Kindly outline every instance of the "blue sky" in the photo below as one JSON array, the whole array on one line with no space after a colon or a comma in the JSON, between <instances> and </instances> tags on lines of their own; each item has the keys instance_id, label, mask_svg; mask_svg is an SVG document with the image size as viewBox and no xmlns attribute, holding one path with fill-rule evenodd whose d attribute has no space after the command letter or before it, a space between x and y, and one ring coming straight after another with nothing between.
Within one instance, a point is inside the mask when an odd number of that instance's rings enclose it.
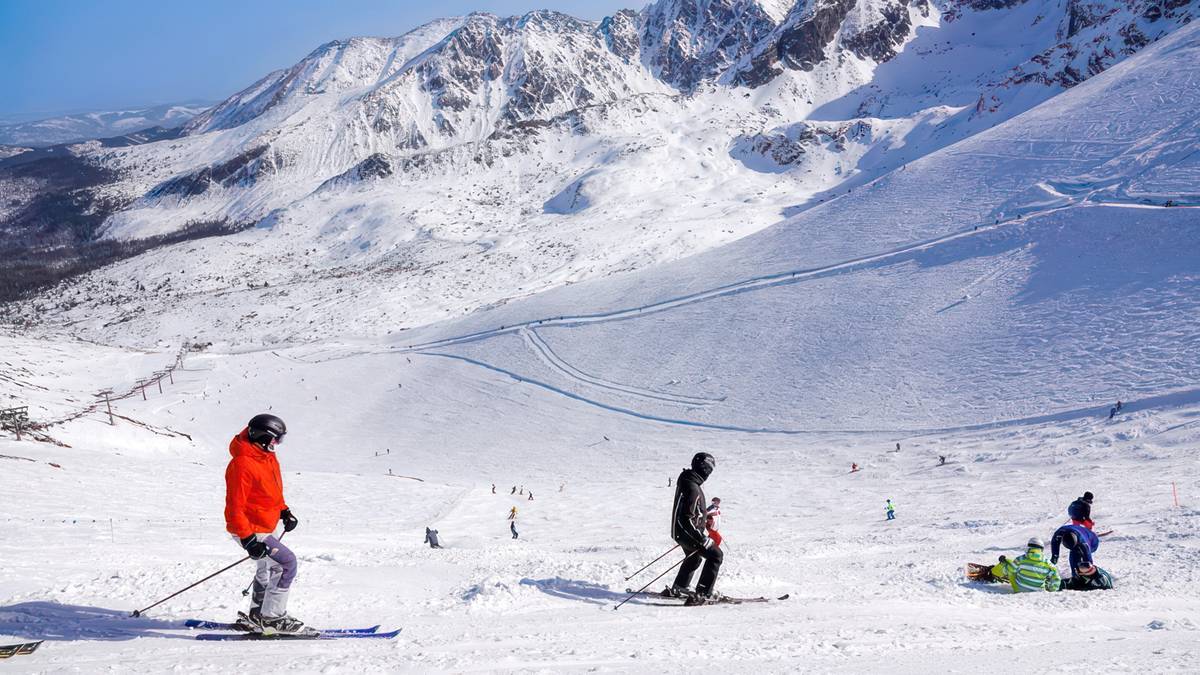
<instances>
[{"instance_id":1,"label":"blue sky","mask_svg":"<svg viewBox=\"0 0 1200 675\"><path fill-rule=\"evenodd\" d=\"M437 2L341 0L203 0L196 2L169 0L0 0L0 117L15 118L74 111L110 109L193 100L221 100L272 70L292 65L324 41L358 35L395 36L434 18L484 11L513 16L535 9L556 9L582 18L598 19L624 7L639 9L649 0L441 0Z\"/></svg>"}]
</instances>

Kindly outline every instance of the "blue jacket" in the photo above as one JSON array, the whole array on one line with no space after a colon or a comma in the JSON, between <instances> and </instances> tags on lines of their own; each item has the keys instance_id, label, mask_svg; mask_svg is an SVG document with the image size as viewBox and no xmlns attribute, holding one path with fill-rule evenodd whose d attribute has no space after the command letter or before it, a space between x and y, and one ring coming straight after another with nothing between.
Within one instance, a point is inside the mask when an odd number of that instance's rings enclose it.
<instances>
[{"instance_id":1,"label":"blue jacket","mask_svg":"<svg viewBox=\"0 0 1200 675\"><path fill-rule=\"evenodd\" d=\"M1080 561L1092 564L1092 553L1099 547L1099 538L1093 531L1080 525L1070 524L1062 526L1055 531L1051 544L1051 555L1055 560L1059 555L1060 546L1064 546L1076 554Z\"/></svg>"}]
</instances>

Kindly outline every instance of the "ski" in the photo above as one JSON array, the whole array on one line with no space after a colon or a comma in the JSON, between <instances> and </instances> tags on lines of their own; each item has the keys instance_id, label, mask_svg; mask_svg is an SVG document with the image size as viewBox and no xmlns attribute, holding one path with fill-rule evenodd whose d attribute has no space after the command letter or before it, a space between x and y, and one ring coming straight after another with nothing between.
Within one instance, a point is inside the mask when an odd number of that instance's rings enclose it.
<instances>
[{"instance_id":1,"label":"ski","mask_svg":"<svg viewBox=\"0 0 1200 675\"><path fill-rule=\"evenodd\" d=\"M15 656L32 654L41 645L43 641L38 641L34 642L11 645L0 646L0 659L6 659Z\"/></svg>"},{"instance_id":2,"label":"ski","mask_svg":"<svg viewBox=\"0 0 1200 675\"><path fill-rule=\"evenodd\" d=\"M260 641L283 640L326 640L349 639L389 639L397 637L402 629L397 629L393 631L366 633L325 632L314 634L291 634L281 633L269 634L240 632L236 633L203 633L196 635L195 639L205 641Z\"/></svg>"},{"instance_id":3,"label":"ski","mask_svg":"<svg viewBox=\"0 0 1200 675\"><path fill-rule=\"evenodd\" d=\"M755 603L765 603L783 601L790 598L790 594L784 594L784 595L772 598L768 597L740 597L722 596L719 600L701 605L688 605L683 602L670 602L670 598L661 598L665 602L643 602L635 603L644 606L673 607L697 607L726 604L729 605L735 605ZM653 596L657 596L660 594L649 594ZM677 600L686 600L686 598L680 598Z\"/></svg>"},{"instance_id":4,"label":"ski","mask_svg":"<svg viewBox=\"0 0 1200 675\"><path fill-rule=\"evenodd\" d=\"M755 597L743 597L721 596L721 600L714 604L740 604L750 602L761 602L782 601L788 599L791 594L786 594L773 598L763 596ZM626 594L634 594L640 597L652 597L664 600L686 600L687 597L672 598L668 596L664 596L662 592L642 591L638 591L631 589L626 589ZM673 602L670 606L675 606Z\"/></svg>"},{"instance_id":5,"label":"ski","mask_svg":"<svg viewBox=\"0 0 1200 675\"><path fill-rule=\"evenodd\" d=\"M223 630L246 632L239 624L233 623L190 619L185 622L185 626L190 629ZM325 634L341 634L345 633L364 634L370 634L375 633L379 630L380 624L375 626L360 628L346 628L324 629L319 632Z\"/></svg>"}]
</instances>

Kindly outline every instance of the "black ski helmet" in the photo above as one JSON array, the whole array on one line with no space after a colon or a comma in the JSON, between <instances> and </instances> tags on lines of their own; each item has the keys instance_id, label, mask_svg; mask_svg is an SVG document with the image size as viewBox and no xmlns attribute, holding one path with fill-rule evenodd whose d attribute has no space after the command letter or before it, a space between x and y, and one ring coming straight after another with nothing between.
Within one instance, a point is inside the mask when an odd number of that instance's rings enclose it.
<instances>
[{"instance_id":1,"label":"black ski helmet","mask_svg":"<svg viewBox=\"0 0 1200 675\"><path fill-rule=\"evenodd\" d=\"M270 414L260 414L253 417L247 425L249 440L265 448L269 448L271 440L281 441L287 432L286 426L282 419Z\"/></svg>"},{"instance_id":2,"label":"black ski helmet","mask_svg":"<svg viewBox=\"0 0 1200 675\"><path fill-rule=\"evenodd\" d=\"M1093 503L1094 497L1093 493L1089 491L1085 491L1082 497L1082 500L1089 503Z\"/></svg>"},{"instance_id":3,"label":"black ski helmet","mask_svg":"<svg viewBox=\"0 0 1200 675\"><path fill-rule=\"evenodd\" d=\"M692 470L699 474L702 479L707 479L711 474L715 468L716 461L712 455L704 452L700 452L695 454L691 461L691 466Z\"/></svg>"}]
</instances>

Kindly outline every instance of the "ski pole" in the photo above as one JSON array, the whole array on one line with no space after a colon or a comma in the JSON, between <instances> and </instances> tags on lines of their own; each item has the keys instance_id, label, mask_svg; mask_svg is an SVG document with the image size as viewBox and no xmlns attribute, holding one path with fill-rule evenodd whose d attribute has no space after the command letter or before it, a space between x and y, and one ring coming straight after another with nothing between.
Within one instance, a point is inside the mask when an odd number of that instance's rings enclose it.
<instances>
[{"instance_id":1,"label":"ski pole","mask_svg":"<svg viewBox=\"0 0 1200 675\"><path fill-rule=\"evenodd\" d=\"M233 568L250 559L250 555L239 560L196 582L140 610L134 610L131 616L135 618L142 616L143 613L191 589ZM282 539L282 533L278 539ZM272 554L276 551L272 549Z\"/></svg>"},{"instance_id":2,"label":"ski pole","mask_svg":"<svg viewBox=\"0 0 1200 675\"><path fill-rule=\"evenodd\" d=\"M637 595L643 592L647 588L680 565L689 558L699 552L699 549L689 554L653 579L640 589L632 593L620 603L614 607L614 611L627 602Z\"/></svg>"},{"instance_id":3,"label":"ski pole","mask_svg":"<svg viewBox=\"0 0 1200 675\"><path fill-rule=\"evenodd\" d=\"M145 612L152 608L157 606L210 579L250 559L251 557L247 556L234 563L162 599L143 609L133 611L132 617L139 617Z\"/></svg>"},{"instance_id":4,"label":"ski pole","mask_svg":"<svg viewBox=\"0 0 1200 675\"><path fill-rule=\"evenodd\" d=\"M628 581L642 572L681 546L677 543L675 546L629 576L625 577L624 580Z\"/></svg>"}]
</instances>

